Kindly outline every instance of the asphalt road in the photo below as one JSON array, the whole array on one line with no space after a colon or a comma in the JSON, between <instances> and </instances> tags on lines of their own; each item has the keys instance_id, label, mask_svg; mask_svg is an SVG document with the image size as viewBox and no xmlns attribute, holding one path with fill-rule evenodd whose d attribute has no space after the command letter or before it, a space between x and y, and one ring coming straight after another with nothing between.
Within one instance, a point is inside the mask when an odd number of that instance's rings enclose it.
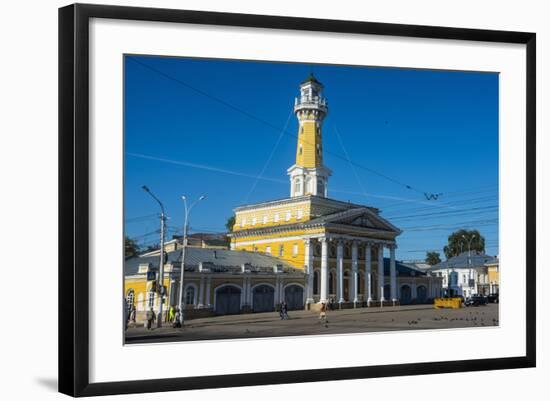
<instances>
[{"instance_id":1,"label":"asphalt road","mask_svg":"<svg viewBox=\"0 0 550 401\"><path fill-rule=\"evenodd\" d=\"M349 309L327 312L327 323L319 321L319 313L301 310L289 312L290 319L281 321L277 312L259 313L211 317L187 321L183 329L173 329L168 323L161 329L148 330L143 327L129 327L126 333L126 344L185 341L210 340L240 338L274 337L287 336L331 334L410 330L498 326L499 304L490 304L485 306L456 309L436 309L429 305L424 305Z\"/></svg>"}]
</instances>

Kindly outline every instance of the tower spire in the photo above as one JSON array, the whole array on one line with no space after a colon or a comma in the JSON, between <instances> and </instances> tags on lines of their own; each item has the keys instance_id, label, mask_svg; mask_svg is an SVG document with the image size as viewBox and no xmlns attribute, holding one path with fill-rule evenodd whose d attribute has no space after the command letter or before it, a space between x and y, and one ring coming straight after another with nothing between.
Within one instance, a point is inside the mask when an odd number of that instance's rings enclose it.
<instances>
[{"instance_id":1,"label":"tower spire","mask_svg":"<svg viewBox=\"0 0 550 401\"><path fill-rule=\"evenodd\" d=\"M328 112L328 103L322 95L323 84L311 73L300 85L300 96L295 99L294 111L299 123L296 156L296 163L288 169L291 187L291 197L306 195L310 194L325 197L327 196L327 184L331 171L324 166L323 161L322 136L322 124Z\"/></svg>"}]
</instances>

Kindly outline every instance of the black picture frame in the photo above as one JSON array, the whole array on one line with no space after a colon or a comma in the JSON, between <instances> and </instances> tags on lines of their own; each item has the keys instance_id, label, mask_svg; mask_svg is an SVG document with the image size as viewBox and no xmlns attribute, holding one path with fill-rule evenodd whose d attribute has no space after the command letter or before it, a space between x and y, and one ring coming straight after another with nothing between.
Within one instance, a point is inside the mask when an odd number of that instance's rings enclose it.
<instances>
[{"instance_id":1,"label":"black picture frame","mask_svg":"<svg viewBox=\"0 0 550 401\"><path fill-rule=\"evenodd\" d=\"M59 280L59 391L72 396L88 396L228 387L351 379L534 367L536 363L536 210L535 189L536 56L536 34L532 33L380 23L194 11L98 5L74 4L59 9ZM526 297L526 355L518 357L388 365L275 372L95 383L89 381L89 194L89 118L88 114L89 106L89 23L91 18L151 21L260 28L394 36L525 44L526 48L526 180Z\"/></svg>"}]
</instances>

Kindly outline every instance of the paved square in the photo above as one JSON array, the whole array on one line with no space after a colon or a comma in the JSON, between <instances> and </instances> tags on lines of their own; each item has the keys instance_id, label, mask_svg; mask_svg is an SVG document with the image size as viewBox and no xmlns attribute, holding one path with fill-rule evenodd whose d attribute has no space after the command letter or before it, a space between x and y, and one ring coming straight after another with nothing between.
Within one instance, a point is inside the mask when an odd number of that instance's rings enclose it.
<instances>
[{"instance_id":1,"label":"paved square","mask_svg":"<svg viewBox=\"0 0 550 401\"><path fill-rule=\"evenodd\" d=\"M431 305L421 305L377 308L364 308L327 311L327 323L320 321L318 313L302 310L289 312L290 320L281 320L277 312L230 315L198 319L187 321L183 329L173 329L169 323L160 329L148 330L143 327L129 327L126 333L126 344L142 343L228 339L330 334L375 332L405 330L437 329L499 326L499 304L490 304L485 306L456 309L436 309Z\"/></svg>"}]
</instances>

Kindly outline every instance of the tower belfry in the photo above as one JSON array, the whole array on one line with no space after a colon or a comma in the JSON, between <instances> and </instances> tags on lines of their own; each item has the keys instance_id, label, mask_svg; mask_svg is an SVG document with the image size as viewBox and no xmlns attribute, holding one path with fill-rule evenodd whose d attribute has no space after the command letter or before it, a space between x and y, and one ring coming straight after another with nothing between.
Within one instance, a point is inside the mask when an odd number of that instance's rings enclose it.
<instances>
[{"instance_id":1,"label":"tower belfry","mask_svg":"<svg viewBox=\"0 0 550 401\"><path fill-rule=\"evenodd\" d=\"M322 131L322 123L328 112L328 104L326 100L321 94L323 86L311 73L308 78L300 84L300 97L295 99L294 111L299 122L297 147L295 164L287 170L290 177L290 196L293 197L311 194L327 198L327 190L328 178L331 174L330 170L323 165Z\"/></svg>"}]
</instances>

